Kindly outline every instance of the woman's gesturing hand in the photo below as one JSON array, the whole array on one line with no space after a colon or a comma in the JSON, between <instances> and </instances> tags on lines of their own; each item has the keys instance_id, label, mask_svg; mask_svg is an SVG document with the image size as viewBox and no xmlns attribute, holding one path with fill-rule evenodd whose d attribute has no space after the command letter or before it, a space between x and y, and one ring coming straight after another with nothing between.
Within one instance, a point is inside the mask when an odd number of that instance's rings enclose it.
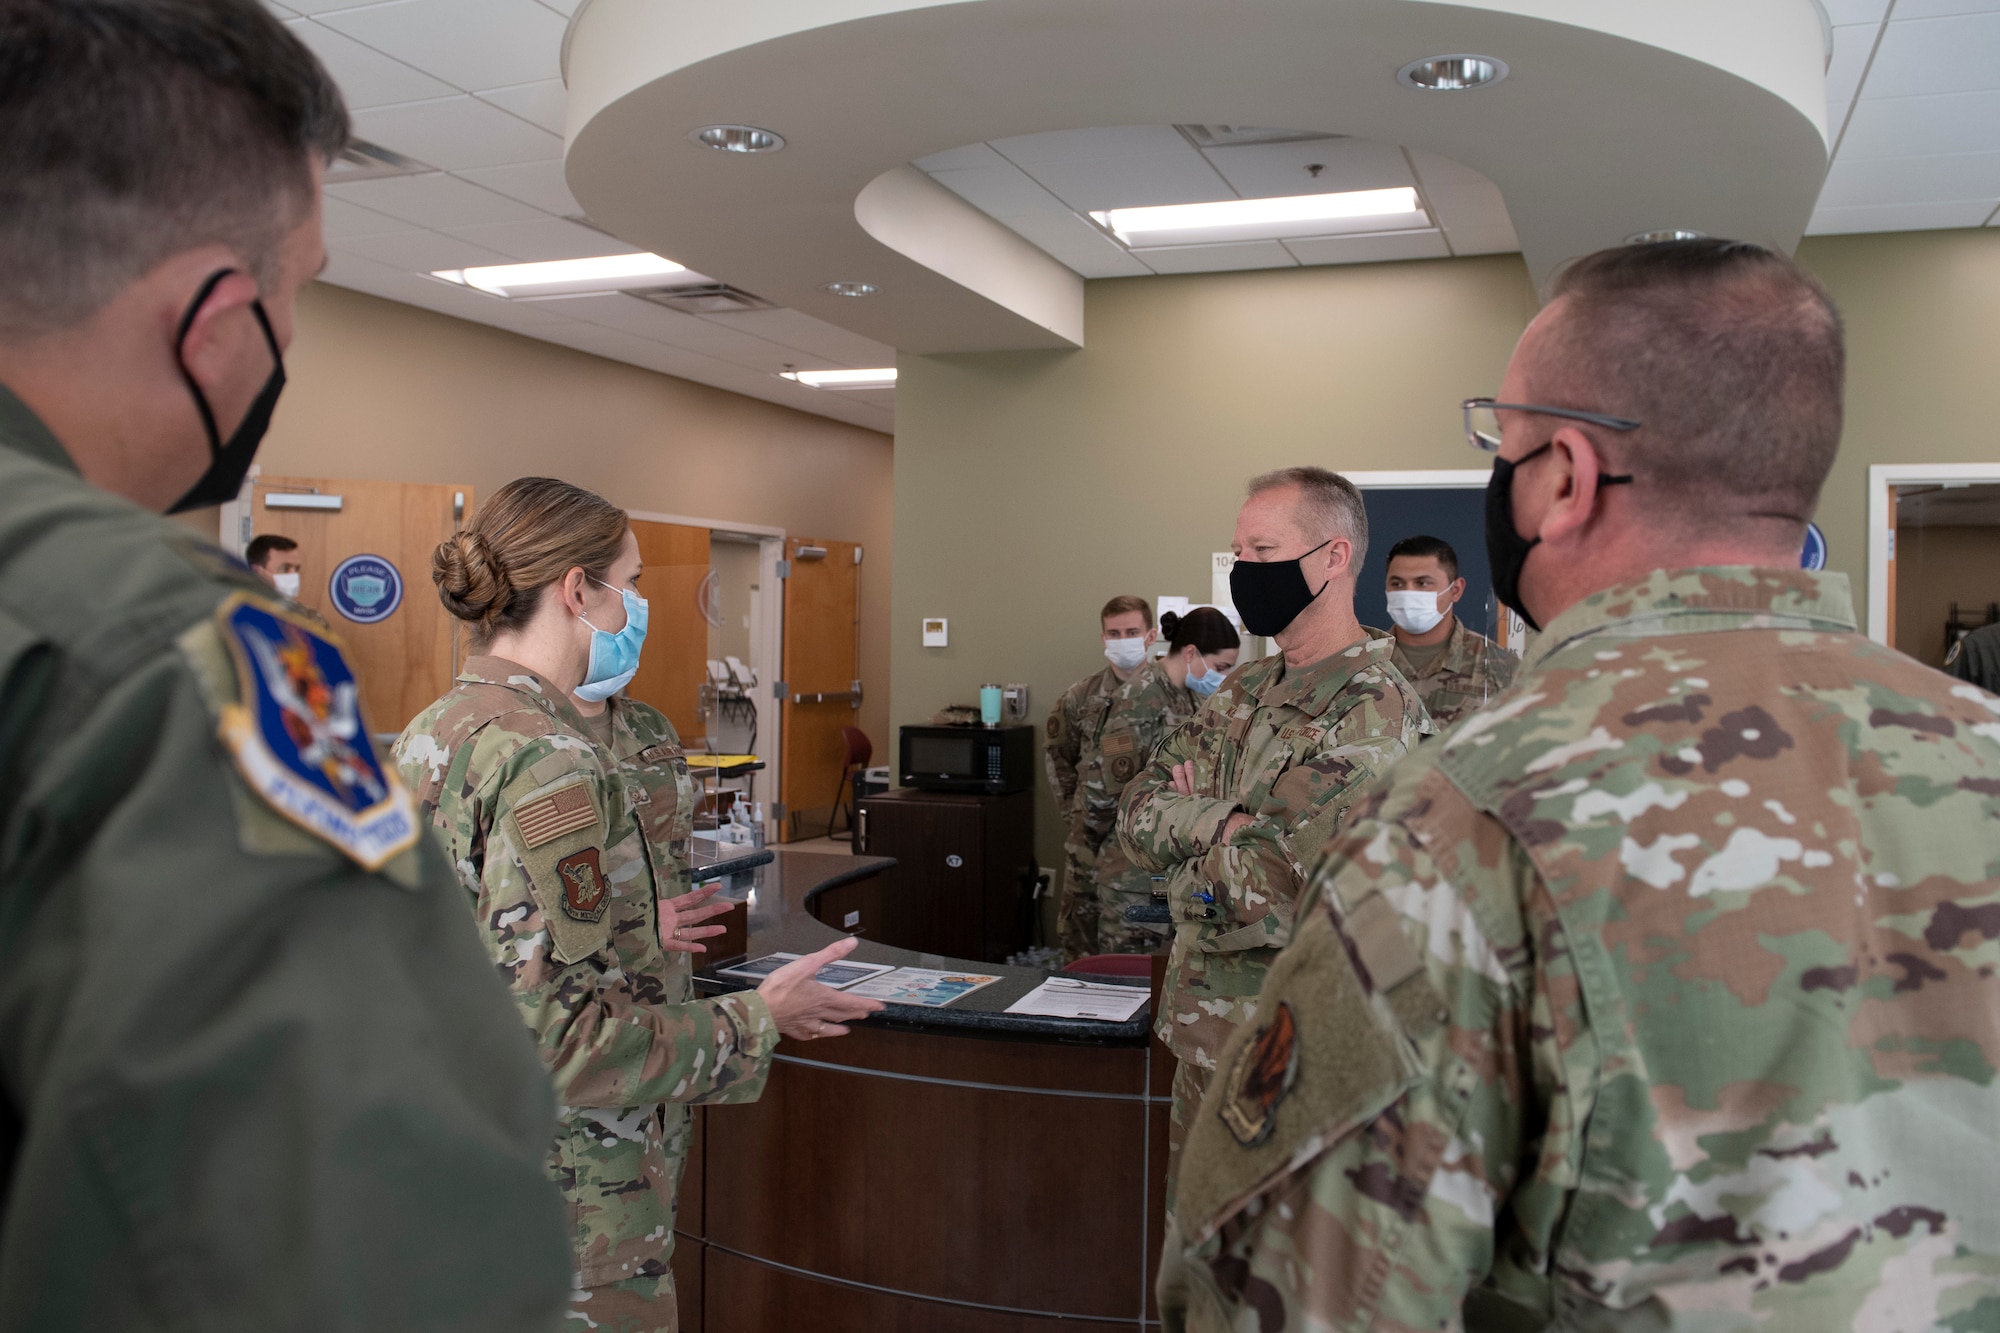
<instances>
[{"instance_id":1,"label":"woman's gesturing hand","mask_svg":"<svg viewBox=\"0 0 2000 1333\"><path fill-rule=\"evenodd\" d=\"M843 1035L849 1030L845 1024L883 1009L881 1001L853 996L815 981L819 969L852 953L859 941L849 936L813 954L797 959L774 972L758 988L758 994L763 996L782 1035L802 1040Z\"/></svg>"},{"instance_id":2,"label":"woman's gesturing hand","mask_svg":"<svg viewBox=\"0 0 2000 1333\"><path fill-rule=\"evenodd\" d=\"M703 926L699 923L724 915L736 907L735 901L711 902L721 887L719 882L675 898L657 900L660 945L665 951L695 954L706 953L706 946L698 941L723 934L726 928L720 926Z\"/></svg>"}]
</instances>

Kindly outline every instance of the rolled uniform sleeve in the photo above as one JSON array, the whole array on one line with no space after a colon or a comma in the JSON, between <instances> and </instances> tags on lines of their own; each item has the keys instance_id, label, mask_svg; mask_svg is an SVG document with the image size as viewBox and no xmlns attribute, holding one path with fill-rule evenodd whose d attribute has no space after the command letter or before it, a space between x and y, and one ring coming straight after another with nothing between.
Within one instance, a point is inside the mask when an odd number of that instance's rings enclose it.
<instances>
[{"instance_id":1,"label":"rolled uniform sleeve","mask_svg":"<svg viewBox=\"0 0 2000 1333\"><path fill-rule=\"evenodd\" d=\"M620 855L644 858L638 847L602 847L608 825L600 780L558 737L529 741L497 767L491 795L466 804L494 812L478 859L479 919L489 952L508 979L564 1105L612 1108L668 1103L731 1103L753 1101L762 1093L778 1034L765 1000L753 991L679 1004L641 1003L626 982L602 913L593 923L569 897L572 876L594 858L611 892L622 878ZM529 846L537 831L523 832L518 811L581 784L596 818L539 846Z\"/></svg>"},{"instance_id":2,"label":"rolled uniform sleeve","mask_svg":"<svg viewBox=\"0 0 2000 1333\"><path fill-rule=\"evenodd\" d=\"M1438 818L1449 785L1434 777L1407 789L1409 796L1341 834L1313 876L1294 940L1276 960L1258 1001L1259 1022L1237 1030L1218 1059L1219 1075L1202 1109L1181 1177L1179 1234L1170 1236L1160 1295L1168 1329L1230 1327L1253 1308L1284 1325L1347 1331L1461 1327L1466 1296L1493 1270L1497 1202L1519 1193L1523 1172L1547 1190L1570 1180L1579 1149L1555 1035L1568 988L1560 964L1535 981L1522 918L1496 884L1533 878L1532 869L1490 818ZM1271 1108L1244 1097L1234 1070L1254 1057L1281 1006L1298 1025L1297 1087ZM1269 1110L1274 1128L1265 1141L1246 1145L1225 1118L1233 1096L1239 1116ZM1548 1293L1539 1289L1506 1293L1530 1309L1544 1309Z\"/></svg>"},{"instance_id":3,"label":"rolled uniform sleeve","mask_svg":"<svg viewBox=\"0 0 2000 1333\"><path fill-rule=\"evenodd\" d=\"M1178 793L1173 786L1172 769L1178 764L1194 760L1200 751L1194 723L1183 723L1160 744L1149 763L1126 788L1120 801L1117 828L1120 843L1132 863L1154 873L1167 872L1216 848L1225 824L1241 807L1232 799Z\"/></svg>"}]
</instances>

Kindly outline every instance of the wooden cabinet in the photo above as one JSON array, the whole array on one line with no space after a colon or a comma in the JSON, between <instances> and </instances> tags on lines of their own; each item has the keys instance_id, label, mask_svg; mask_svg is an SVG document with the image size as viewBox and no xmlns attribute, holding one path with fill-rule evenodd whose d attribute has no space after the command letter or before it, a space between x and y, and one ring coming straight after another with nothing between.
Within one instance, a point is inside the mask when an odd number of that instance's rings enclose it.
<instances>
[{"instance_id":1,"label":"wooden cabinet","mask_svg":"<svg viewBox=\"0 0 2000 1333\"><path fill-rule=\"evenodd\" d=\"M865 894L858 889L851 902L834 890L816 904L819 919L838 928L863 931L869 940L897 947L977 961L1001 962L1025 946L1025 903L1039 868L1035 859L1032 791L995 796L927 792L905 788L863 797L857 811L856 853L897 858L896 863ZM850 923L848 914L859 911L860 920Z\"/></svg>"}]
</instances>

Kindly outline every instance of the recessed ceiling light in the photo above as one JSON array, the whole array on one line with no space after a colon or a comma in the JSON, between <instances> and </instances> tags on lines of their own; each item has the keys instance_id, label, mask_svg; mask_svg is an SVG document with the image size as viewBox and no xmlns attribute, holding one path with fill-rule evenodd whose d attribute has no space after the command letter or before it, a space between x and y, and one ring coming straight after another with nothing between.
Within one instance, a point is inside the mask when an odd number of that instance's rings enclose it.
<instances>
[{"instance_id":1,"label":"recessed ceiling light","mask_svg":"<svg viewBox=\"0 0 2000 1333\"><path fill-rule=\"evenodd\" d=\"M724 152L747 154L775 152L785 147L785 140L775 132L747 125L711 125L694 130L689 136L694 142Z\"/></svg>"},{"instance_id":2,"label":"recessed ceiling light","mask_svg":"<svg viewBox=\"0 0 2000 1333\"><path fill-rule=\"evenodd\" d=\"M660 276L686 271L684 266L649 252L558 261L434 271L431 276L505 297L569 295L596 292L612 292L658 285Z\"/></svg>"},{"instance_id":3,"label":"recessed ceiling light","mask_svg":"<svg viewBox=\"0 0 2000 1333\"><path fill-rule=\"evenodd\" d=\"M1296 238L1360 231L1381 231L1430 226L1414 188L1398 188L1313 194L1258 199L1092 211L1090 216L1132 248L1212 242Z\"/></svg>"},{"instance_id":4,"label":"recessed ceiling light","mask_svg":"<svg viewBox=\"0 0 2000 1333\"><path fill-rule=\"evenodd\" d=\"M878 289L873 284L859 281L835 281L823 284L823 290L835 295L845 297L863 297L875 294Z\"/></svg>"},{"instance_id":5,"label":"recessed ceiling light","mask_svg":"<svg viewBox=\"0 0 2000 1333\"><path fill-rule=\"evenodd\" d=\"M1706 238L1706 233L1694 230L1672 228L1639 232L1627 237L1625 244L1633 245L1692 240Z\"/></svg>"},{"instance_id":6,"label":"recessed ceiling light","mask_svg":"<svg viewBox=\"0 0 2000 1333\"><path fill-rule=\"evenodd\" d=\"M1397 74L1398 80L1407 86L1427 91L1465 91L1492 85L1506 78L1510 70L1506 63L1493 57L1467 54L1455 54L1425 58L1406 65Z\"/></svg>"},{"instance_id":7,"label":"recessed ceiling light","mask_svg":"<svg viewBox=\"0 0 2000 1333\"><path fill-rule=\"evenodd\" d=\"M897 381L897 368L889 367L872 369L847 369L781 372L781 377L818 389L868 389L893 387Z\"/></svg>"}]
</instances>

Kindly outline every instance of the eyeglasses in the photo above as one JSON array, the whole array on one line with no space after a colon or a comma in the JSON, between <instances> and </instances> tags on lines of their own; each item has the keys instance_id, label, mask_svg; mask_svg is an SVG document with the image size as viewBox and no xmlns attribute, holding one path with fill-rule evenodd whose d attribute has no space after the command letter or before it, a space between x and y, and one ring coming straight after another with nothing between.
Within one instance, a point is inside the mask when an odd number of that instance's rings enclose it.
<instances>
[{"instance_id":1,"label":"eyeglasses","mask_svg":"<svg viewBox=\"0 0 2000 1333\"><path fill-rule=\"evenodd\" d=\"M1498 412L1503 409L1579 421L1622 432L1638 429L1642 423L1632 419L1551 406L1497 402L1493 399L1481 397L1464 400L1461 405L1467 441L1474 448L1487 453L1497 453L1501 447L1502 435Z\"/></svg>"}]
</instances>

